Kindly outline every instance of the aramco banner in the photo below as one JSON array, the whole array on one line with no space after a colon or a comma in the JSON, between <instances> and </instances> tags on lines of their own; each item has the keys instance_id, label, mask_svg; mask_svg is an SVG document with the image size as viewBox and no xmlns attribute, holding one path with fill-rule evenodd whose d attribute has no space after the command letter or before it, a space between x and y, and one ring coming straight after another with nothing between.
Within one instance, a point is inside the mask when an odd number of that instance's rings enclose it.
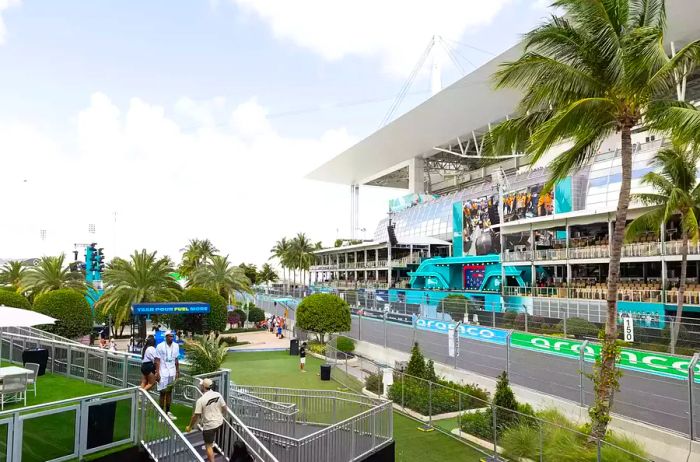
<instances>
[{"instance_id":1,"label":"aramco banner","mask_svg":"<svg viewBox=\"0 0 700 462\"><path fill-rule=\"evenodd\" d=\"M642 351L623 347L619 363L620 368L684 380L688 378L688 370L691 358L679 357L657 352ZM512 333L510 344L513 348L518 348L577 359L580 357L583 342L577 340L535 335L517 331ZM601 345L592 343L586 345L583 358L588 362L594 362L600 355ZM700 381L700 363L695 367L696 381Z\"/></svg>"},{"instance_id":2,"label":"aramco banner","mask_svg":"<svg viewBox=\"0 0 700 462\"><path fill-rule=\"evenodd\" d=\"M458 328L459 336L467 339L484 341L498 344L505 345L507 336L507 331L498 329L493 329L476 325L462 324ZM416 329L440 333L448 334L450 330L456 328L456 323L433 319L417 317L415 323Z\"/></svg>"}]
</instances>

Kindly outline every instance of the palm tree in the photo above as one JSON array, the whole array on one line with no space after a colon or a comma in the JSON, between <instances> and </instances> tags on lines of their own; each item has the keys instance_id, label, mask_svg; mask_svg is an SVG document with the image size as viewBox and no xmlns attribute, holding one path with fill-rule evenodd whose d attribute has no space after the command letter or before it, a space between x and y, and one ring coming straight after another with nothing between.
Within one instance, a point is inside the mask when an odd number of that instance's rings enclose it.
<instances>
[{"instance_id":1,"label":"palm tree","mask_svg":"<svg viewBox=\"0 0 700 462\"><path fill-rule=\"evenodd\" d=\"M271 250L272 255L269 259L277 258L283 271L283 279L287 280L289 278L285 277L284 271L289 269L289 264L291 249L291 242L284 237L277 241Z\"/></svg>"},{"instance_id":2,"label":"palm tree","mask_svg":"<svg viewBox=\"0 0 700 462\"><path fill-rule=\"evenodd\" d=\"M308 270L313 257L312 251L313 253L314 248L310 239L303 233L298 233L292 240L292 251L295 267L299 269L301 277L300 282L304 285L306 281L304 275L305 270Z\"/></svg>"},{"instance_id":3,"label":"palm tree","mask_svg":"<svg viewBox=\"0 0 700 462\"><path fill-rule=\"evenodd\" d=\"M263 283L276 282L278 279L278 275L268 263L264 263L258 276L259 281Z\"/></svg>"},{"instance_id":4,"label":"palm tree","mask_svg":"<svg viewBox=\"0 0 700 462\"><path fill-rule=\"evenodd\" d=\"M251 292L251 282L240 267L232 265L227 256L221 256L215 255L211 257L211 261L201 266L193 273L188 285L200 287L212 290L218 293L229 301L237 294Z\"/></svg>"},{"instance_id":5,"label":"palm tree","mask_svg":"<svg viewBox=\"0 0 700 462\"><path fill-rule=\"evenodd\" d=\"M174 270L172 262L168 257L158 257L156 252L148 252L144 249L140 251L134 251L129 260L119 259L114 259L104 273L103 278L105 286L105 292L95 306L113 317L115 325L119 328L129 317L132 304L147 302L161 302L176 301L180 290L179 285L170 274Z\"/></svg>"},{"instance_id":6,"label":"palm tree","mask_svg":"<svg viewBox=\"0 0 700 462\"><path fill-rule=\"evenodd\" d=\"M674 354L683 310L684 294L686 287L688 241L697 242L700 235L698 228L698 218L700 218L700 184L697 180L698 172L697 164L700 159L700 150L690 150L687 146L676 144L658 151L654 164L661 171L646 173L642 180L643 184L649 185L654 189L655 193L633 194L633 198L653 208L630 223L626 232L626 238L631 241L645 231L659 232L661 225L666 223L675 215L680 215L681 245L681 267L676 314L671 330L669 350Z\"/></svg>"},{"instance_id":7,"label":"palm tree","mask_svg":"<svg viewBox=\"0 0 700 462\"><path fill-rule=\"evenodd\" d=\"M195 271L199 267L210 261L213 256L217 254L218 250L209 239L191 239L185 248L182 259L179 271L183 276L190 277Z\"/></svg>"},{"instance_id":8,"label":"palm tree","mask_svg":"<svg viewBox=\"0 0 700 462\"><path fill-rule=\"evenodd\" d=\"M21 283L23 277L26 272L27 267L20 261L12 260L5 263L0 270L0 286L7 286L16 291L20 291Z\"/></svg>"},{"instance_id":9,"label":"palm tree","mask_svg":"<svg viewBox=\"0 0 700 462\"><path fill-rule=\"evenodd\" d=\"M69 266L65 264L65 254L57 256L43 256L36 265L26 269L21 278L20 291L30 293L34 296L57 289L71 288L82 291L86 289L85 279L82 273L70 270Z\"/></svg>"},{"instance_id":10,"label":"palm tree","mask_svg":"<svg viewBox=\"0 0 700 462\"><path fill-rule=\"evenodd\" d=\"M551 176L546 186L547 190L592 159L603 140L614 134L620 135L622 178L611 245L607 297L607 317L600 362L595 365L595 403L589 411L592 418L591 439L602 438L606 432L615 389L618 385L616 366L617 314L616 306L620 269L620 259L630 195L632 162L632 129L642 123L646 129L667 133L673 130L676 137L696 143L700 140L700 113L693 105L673 98L673 91L683 78L693 72L700 57L700 41L691 42L670 58L663 47L666 20L664 0L555 0L552 6L563 12L563 16L554 16L524 37L524 53L517 61L504 63L495 75L497 88L511 87L524 92L516 115L494 129L488 139L489 151L495 154L525 153L533 163L542 159L554 146L566 143L565 150L548 164Z\"/></svg>"}]
</instances>

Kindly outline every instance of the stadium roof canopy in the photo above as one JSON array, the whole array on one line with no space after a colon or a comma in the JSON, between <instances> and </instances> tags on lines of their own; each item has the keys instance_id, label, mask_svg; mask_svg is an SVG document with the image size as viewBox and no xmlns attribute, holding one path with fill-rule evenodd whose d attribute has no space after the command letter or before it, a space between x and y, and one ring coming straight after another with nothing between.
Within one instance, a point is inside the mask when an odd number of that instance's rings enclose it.
<instances>
[{"instance_id":1,"label":"stadium roof canopy","mask_svg":"<svg viewBox=\"0 0 700 462\"><path fill-rule=\"evenodd\" d=\"M479 135L488 130L489 124L497 123L514 112L519 99L518 92L511 90L494 91L491 78L500 63L517 59L521 51L520 45L516 45L435 95L308 174L306 178L329 182L345 184L366 184L404 188L408 186L408 166L414 158L428 158L443 161L464 161L458 157L433 149L442 146L448 149L457 143L457 137L463 143L478 144ZM697 21L700 16L700 0L667 0L668 27L666 41L675 43L677 50L692 40L700 38L700 27Z\"/></svg>"}]
</instances>

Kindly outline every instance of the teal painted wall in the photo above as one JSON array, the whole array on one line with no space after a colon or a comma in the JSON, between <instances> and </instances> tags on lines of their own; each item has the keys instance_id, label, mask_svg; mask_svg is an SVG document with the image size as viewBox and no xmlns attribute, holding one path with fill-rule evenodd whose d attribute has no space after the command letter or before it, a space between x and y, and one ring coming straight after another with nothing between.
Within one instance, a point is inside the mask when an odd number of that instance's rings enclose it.
<instances>
[{"instance_id":1,"label":"teal painted wall","mask_svg":"<svg viewBox=\"0 0 700 462\"><path fill-rule=\"evenodd\" d=\"M572 177L568 177L560 181L555 185L554 198L555 201L554 208L555 213L563 213L573 211Z\"/></svg>"},{"instance_id":2,"label":"teal painted wall","mask_svg":"<svg viewBox=\"0 0 700 462\"><path fill-rule=\"evenodd\" d=\"M460 257L464 255L463 248L463 206L462 202L453 203L453 209L452 213L453 217L453 257Z\"/></svg>"}]
</instances>

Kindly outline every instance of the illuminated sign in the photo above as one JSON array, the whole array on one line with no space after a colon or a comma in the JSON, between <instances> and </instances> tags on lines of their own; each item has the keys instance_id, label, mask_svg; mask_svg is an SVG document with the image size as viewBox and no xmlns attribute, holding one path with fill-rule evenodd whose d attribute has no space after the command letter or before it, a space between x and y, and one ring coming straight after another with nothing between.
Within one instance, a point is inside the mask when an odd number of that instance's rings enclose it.
<instances>
[{"instance_id":1,"label":"illuminated sign","mask_svg":"<svg viewBox=\"0 0 700 462\"><path fill-rule=\"evenodd\" d=\"M132 305L132 314L137 315L164 314L206 314L210 312L210 306L208 303L198 302L178 302L176 303L140 303Z\"/></svg>"}]
</instances>

